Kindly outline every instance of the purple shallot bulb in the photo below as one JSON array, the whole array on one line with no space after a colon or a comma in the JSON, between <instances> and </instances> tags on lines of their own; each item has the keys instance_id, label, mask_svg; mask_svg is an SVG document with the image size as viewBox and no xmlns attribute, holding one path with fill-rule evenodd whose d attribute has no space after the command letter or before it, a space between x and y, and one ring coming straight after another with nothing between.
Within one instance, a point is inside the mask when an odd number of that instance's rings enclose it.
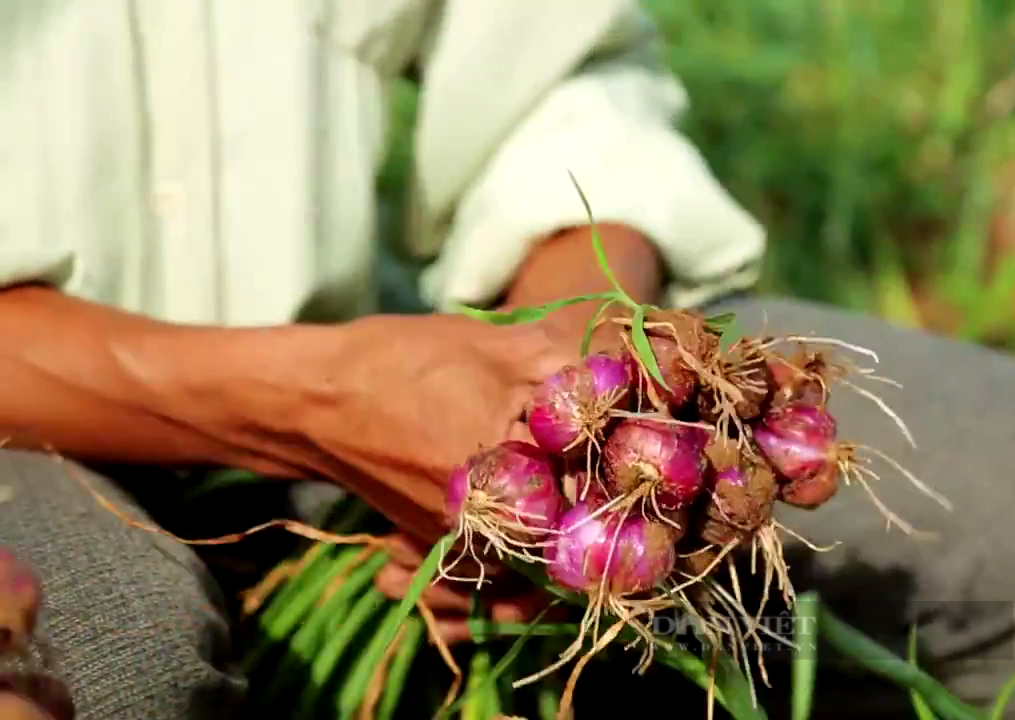
<instances>
[{"instance_id":1,"label":"purple shallot bulb","mask_svg":"<svg viewBox=\"0 0 1015 720\"><path fill-rule=\"evenodd\" d=\"M600 438L611 417L611 411L621 406L627 398L632 384L631 368L625 361L606 354L594 354L584 359L581 364L566 366L543 382L534 392L528 407L526 417L530 433L537 444L547 452L555 454L576 453L585 448L590 438Z\"/></svg>"},{"instance_id":2,"label":"purple shallot bulb","mask_svg":"<svg viewBox=\"0 0 1015 720\"><path fill-rule=\"evenodd\" d=\"M555 541L543 552L549 563L548 573L555 582L569 589L593 594L597 593L604 579L609 592L616 595L644 592L660 585L673 571L676 561L673 532L667 525L645 519L642 515L608 512L592 517L595 509L580 502L561 517Z\"/></svg>"},{"instance_id":3,"label":"purple shallot bulb","mask_svg":"<svg viewBox=\"0 0 1015 720\"><path fill-rule=\"evenodd\" d=\"M519 441L508 441L479 451L452 472L446 492L446 513L453 523L474 523L477 530L483 533L483 523L498 525L509 537L521 542L531 541L533 536L552 529L566 504L560 490L549 458L539 447Z\"/></svg>"},{"instance_id":4,"label":"purple shallot bulb","mask_svg":"<svg viewBox=\"0 0 1015 720\"><path fill-rule=\"evenodd\" d=\"M673 510L684 506L694 500L704 488L707 460L704 451L711 435L705 428L642 418L624 420L611 434L604 448L607 490L614 496L634 492L644 485L651 485L655 503L661 510Z\"/></svg>"},{"instance_id":5,"label":"purple shallot bulb","mask_svg":"<svg viewBox=\"0 0 1015 720\"><path fill-rule=\"evenodd\" d=\"M794 403L772 407L753 428L753 436L762 453L779 475L791 481L812 477L838 464L837 422L825 407L810 404Z\"/></svg>"}]
</instances>

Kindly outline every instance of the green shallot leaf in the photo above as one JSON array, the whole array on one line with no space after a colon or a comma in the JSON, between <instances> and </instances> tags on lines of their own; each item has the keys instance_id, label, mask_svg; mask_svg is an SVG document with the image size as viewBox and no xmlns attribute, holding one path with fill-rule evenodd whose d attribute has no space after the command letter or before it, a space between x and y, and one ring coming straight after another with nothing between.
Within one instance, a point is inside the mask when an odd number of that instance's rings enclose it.
<instances>
[{"instance_id":1,"label":"green shallot leaf","mask_svg":"<svg viewBox=\"0 0 1015 720\"><path fill-rule=\"evenodd\" d=\"M726 652L720 652L717 660L715 683L715 696L717 701L728 710L735 720L766 720L767 716L762 708L756 707L749 683L741 670ZM658 648L655 657L664 665L678 671L707 691L713 681L708 665L698 656L677 643L672 643L670 649ZM539 586L571 605L582 606L587 605L587 597L564 589L551 582L541 566L508 560L508 564ZM540 625L536 621L529 626L510 624L498 624L494 626L472 625L473 632L481 635L489 628L495 627L498 634L507 635L513 629L519 631L526 627L534 634L546 636L567 635L573 638L579 630L576 625L554 624ZM639 637L630 627L620 634L620 639L628 642L639 641Z\"/></svg>"},{"instance_id":2,"label":"green shallot leaf","mask_svg":"<svg viewBox=\"0 0 1015 720\"><path fill-rule=\"evenodd\" d=\"M376 643L379 648L379 657L383 655L394 640L400 627L411 615L424 591L434 580L441 562L455 542L457 535L457 531L452 531L440 539L432 548L417 570L407 592L398 605L395 611L386 621L379 631Z\"/></svg>"},{"instance_id":3,"label":"green shallot leaf","mask_svg":"<svg viewBox=\"0 0 1015 720\"><path fill-rule=\"evenodd\" d=\"M704 320L706 324L720 330L724 327L732 323L736 318L735 313L723 313L713 316L708 317Z\"/></svg>"},{"instance_id":4,"label":"green shallot leaf","mask_svg":"<svg viewBox=\"0 0 1015 720\"><path fill-rule=\"evenodd\" d=\"M329 625L337 618L341 618L348 612L350 604L366 588L372 585L375 575L388 562L386 553L378 552L367 559L359 566L352 569L330 596L323 601L322 592L346 571L357 553L342 556L334 564L327 583L314 594L300 599L311 604L312 609L308 614L302 613L292 623L298 623L298 628L287 644L286 651L273 675L273 679L264 696L271 698L279 695L285 688L285 684L298 676L301 668L310 664L328 636Z\"/></svg>"},{"instance_id":5,"label":"green shallot leaf","mask_svg":"<svg viewBox=\"0 0 1015 720\"><path fill-rule=\"evenodd\" d=\"M479 647L474 653L469 667L466 693L463 698L464 702L461 707L461 720L488 720L492 715L490 704L490 657L485 648Z\"/></svg>"},{"instance_id":6,"label":"green shallot leaf","mask_svg":"<svg viewBox=\"0 0 1015 720\"><path fill-rule=\"evenodd\" d=\"M301 695L299 708L301 717L313 717L319 695L325 688L356 635L372 617L388 603L387 599L376 587L372 586L354 604L334 632L316 654L310 668L309 681Z\"/></svg>"},{"instance_id":7,"label":"green shallot leaf","mask_svg":"<svg viewBox=\"0 0 1015 720\"><path fill-rule=\"evenodd\" d=\"M539 321L556 311L562 308L590 301L612 299L616 294L612 292L602 292L557 300L540 306L526 307L520 307L507 311L485 310L457 304L456 309L462 314L495 325L510 325L531 323Z\"/></svg>"},{"instance_id":8,"label":"green shallot leaf","mask_svg":"<svg viewBox=\"0 0 1015 720\"><path fill-rule=\"evenodd\" d=\"M425 632L425 622L417 615L410 615L405 624L402 639L390 666L386 680L384 692L378 708L377 720L392 720L403 692L413 662L422 644Z\"/></svg>"},{"instance_id":9,"label":"green shallot leaf","mask_svg":"<svg viewBox=\"0 0 1015 720\"><path fill-rule=\"evenodd\" d=\"M621 287L609 265L604 246L588 200L573 174L569 169L568 174L584 206L591 230L593 244L598 263L605 276L616 291L617 299L632 308L637 305Z\"/></svg>"},{"instance_id":10,"label":"green shallot leaf","mask_svg":"<svg viewBox=\"0 0 1015 720\"><path fill-rule=\"evenodd\" d=\"M556 720L557 711L562 699L562 694L558 686L549 682L543 682L538 686L537 710L540 720Z\"/></svg>"},{"instance_id":11,"label":"green shallot leaf","mask_svg":"<svg viewBox=\"0 0 1015 720\"><path fill-rule=\"evenodd\" d=\"M725 651L720 651L716 662L714 683L716 701L726 709L735 720L767 720L767 716L763 709L755 704L749 683L739 667ZM712 685L713 679L708 663L676 642L672 643L670 649L658 648L655 657L663 664L678 671L707 692ZM622 637L635 634L625 632Z\"/></svg>"},{"instance_id":12,"label":"green shallot leaf","mask_svg":"<svg viewBox=\"0 0 1015 720\"><path fill-rule=\"evenodd\" d=\"M393 624L396 632L404 621L397 613L397 607L392 603L385 615L377 633L373 635L365 650L359 655L351 672L342 684L338 699L339 720L352 720L363 702L375 673L380 665L386 649L382 644L384 635Z\"/></svg>"},{"instance_id":13,"label":"green shallot leaf","mask_svg":"<svg viewBox=\"0 0 1015 720\"><path fill-rule=\"evenodd\" d=\"M215 491L236 487L267 482L267 478L263 474L241 469L230 468L210 473L206 478L185 492L184 497L187 502L194 502Z\"/></svg>"},{"instance_id":14,"label":"green shallot leaf","mask_svg":"<svg viewBox=\"0 0 1015 720\"><path fill-rule=\"evenodd\" d=\"M921 696L916 690L910 689L909 693L914 710L918 720L938 720ZM918 659L917 652L918 648L917 635L917 627L914 623L910 628L908 647L908 658L911 665L918 668Z\"/></svg>"},{"instance_id":15,"label":"green shallot leaf","mask_svg":"<svg viewBox=\"0 0 1015 720\"><path fill-rule=\"evenodd\" d=\"M990 720L1003 720L1005 712L1015 691L1015 677L1013 675L1003 687L999 694L991 711L990 716Z\"/></svg>"},{"instance_id":16,"label":"green shallot leaf","mask_svg":"<svg viewBox=\"0 0 1015 720\"><path fill-rule=\"evenodd\" d=\"M468 623L473 637L476 642L484 642L501 637L518 636L539 637L575 636L580 630L579 625L572 623L496 623L485 620L470 620Z\"/></svg>"},{"instance_id":17,"label":"green shallot leaf","mask_svg":"<svg viewBox=\"0 0 1015 720\"><path fill-rule=\"evenodd\" d=\"M632 320L631 337L634 347L641 361L652 377L663 387L669 390L664 380L645 331L644 322L645 322L646 306L640 304L635 310Z\"/></svg>"},{"instance_id":18,"label":"green shallot leaf","mask_svg":"<svg viewBox=\"0 0 1015 720\"><path fill-rule=\"evenodd\" d=\"M798 597L794 605L794 639L795 649L792 666L792 720L807 720L811 717L817 668L817 606L818 598L815 593L806 593Z\"/></svg>"},{"instance_id":19,"label":"green shallot leaf","mask_svg":"<svg viewBox=\"0 0 1015 720\"><path fill-rule=\"evenodd\" d=\"M930 709L942 720L983 720L984 716L981 712L958 699L936 680L921 669L912 665L906 660L899 657L870 638L833 615L822 602L818 612L818 626L820 635L827 644L868 671L901 686L917 691Z\"/></svg>"},{"instance_id":20,"label":"green shallot leaf","mask_svg":"<svg viewBox=\"0 0 1015 720\"><path fill-rule=\"evenodd\" d=\"M543 617L558 601L554 601L537 615L531 623L497 623L477 619L468 621L475 642L481 643L491 638L518 635L518 638L490 671L485 680L485 684L495 684L498 678L507 671L520 654L527 640L535 635L568 635L573 637L578 631L578 626L571 624L540 623ZM456 700L446 711L446 715L453 715L477 688L470 688L464 695ZM438 718L445 717L442 713Z\"/></svg>"},{"instance_id":21,"label":"green shallot leaf","mask_svg":"<svg viewBox=\"0 0 1015 720\"><path fill-rule=\"evenodd\" d=\"M604 302L598 309L596 313L590 321L586 329L581 346L581 357L587 357L592 338L595 331L600 320L606 312L617 300L611 299Z\"/></svg>"},{"instance_id":22,"label":"green shallot leaf","mask_svg":"<svg viewBox=\"0 0 1015 720\"><path fill-rule=\"evenodd\" d=\"M730 347L743 337L743 333L736 318L721 328L720 346L723 351L728 351Z\"/></svg>"}]
</instances>

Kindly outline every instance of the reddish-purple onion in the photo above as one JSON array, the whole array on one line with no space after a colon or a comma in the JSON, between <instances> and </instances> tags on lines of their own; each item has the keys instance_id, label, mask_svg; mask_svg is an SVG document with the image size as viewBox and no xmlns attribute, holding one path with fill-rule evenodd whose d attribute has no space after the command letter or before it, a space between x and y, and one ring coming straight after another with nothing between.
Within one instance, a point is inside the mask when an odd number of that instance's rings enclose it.
<instances>
[{"instance_id":1,"label":"reddish-purple onion","mask_svg":"<svg viewBox=\"0 0 1015 720\"><path fill-rule=\"evenodd\" d=\"M609 512L588 520L595 509L581 502L560 517L556 541L543 552L549 563L548 574L555 582L569 589L591 593L597 592L605 576L610 593L619 595L646 591L661 584L674 570L676 556L672 530L664 524L647 520L639 514L630 514L621 522L621 514Z\"/></svg>"},{"instance_id":2,"label":"reddish-purple onion","mask_svg":"<svg viewBox=\"0 0 1015 720\"><path fill-rule=\"evenodd\" d=\"M670 410L675 411L682 407L691 399L698 387L698 374L686 364L675 340L663 337L653 336L649 338L649 343L666 386L661 385L657 380L651 379L652 387L659 398ZM628 354L627 358L632 370L633 377L638 378L641 373L638 362L633 355Z\"/></svg>"},{"instance_id":3,"label":"reddish-purple onion","mask_svg":"<svg viewBox=\"0 0 1015 720\"><path fill-rule=\"evenodd\" d=\"M41 602L41 584L37 576L28 564L19 559L7 548L0 546L0 629L8 630L7 637L0 631L0 653L14 649L16 645L23 647L28 641L35 627Z\"/></svg>"},{"instance_id":4,"label":"reddish-purple onion","mask_svg":"<svg viewBox=\"0 0 1015 720\"><path fill-rule=\"evenodd\" d=\"M661 510L673 510L684 506L694 500L705 487L707 461L704 451L711 434L702 427L681 425L642 418L624 420L613 432L604 447L603 456L605 462L607 491L614 496L632 492L644 483L652 483L654 490L656 503Z\"/></svg>"},{"instance_id":5,"label":"reddish-purple onion","mask_svg":"<svg viewBox=\"0 0 1015 720\"><path fill-rule=\"evenodd\" d=\"M594 354L584 359L581 364L566 366L543 382L534 392L527 410L527 422L531 435L538 445L548 452L558 454L583 448L589 437L599 436L610 419L610 411L619 406L626 398L632 385L633 378L627 361L605 354Z\"/></svg>"},{"instance_id":6,"label":"reddish-purple onion","mask_svg":"<svg viewBox=\"0 0 1015 720\"><path fill-rule=\"evenodd\" d=\"M452 472L446 493L446 511L451 521L456 522L473 508L485 506L497 508L496 512L505 522L518 523L536 530L548 530L554 527L566 503L560 491L549 457L537 446L517 441L507 441L497 445L481 450Z\"/></svg>"},{"instance_id":7,"label":"reddish-purple onion","mask_svg":"<svg viewBox=\"0 0 1015 720\"><path fill-rule=\"evenodd\" d=\"M799 402L771 408L753 429L754 438L761 451L779 475L790 480L800 480L812 477L837 463L837 424L835 418L823 407Z\"/></svg>"}]
</instances>

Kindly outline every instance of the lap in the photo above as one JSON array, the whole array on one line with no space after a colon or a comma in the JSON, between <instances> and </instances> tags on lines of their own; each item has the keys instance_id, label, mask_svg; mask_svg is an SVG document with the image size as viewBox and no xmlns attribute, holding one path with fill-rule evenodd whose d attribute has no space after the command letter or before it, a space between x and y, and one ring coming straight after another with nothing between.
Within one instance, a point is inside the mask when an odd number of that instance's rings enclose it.
<instances>
[{"instance_id":1,"label":"lap","mask_svg":"<svg viewBox=\"0 0 1015 720\"><path fill-rule=\"evenodd\" d=\"M815 513L782 507L778 519L816 544L843 543L828 553L816 553L791 542L789 552L797 587L814 587L849 620L902 653L910 623L917 623L922 643L940 675L971 702L988 702L1014 670L1015 528L1008 514L1015 505L1015 485L1009 464L1015 457L1015 358L983 348L896 327L871 318L796 301L750 298L724 302L721 309L736 312L744 333L756 333L762 328L774 335L791 333L836 338L874 350L880 356L876 374L901 382L901 389L874 382L862 383L882 397L903 418L915 437L918 449L911 448L891 420L870 400L840 386L835 389L831 408L839 421L841 439L859 442L883 451L948 498L955 508L950 513L923 495L889 464L874 461L881 480L871 485L884 504L918 528L938 533L934 542L909 538L897 530L886 532L883 517L860 487L843 488L832 502Z\"/></svg>"},{"instance_id":2,"label":"lap","mask_svg":"<svg viewBox=\"0 0 1015 720\"><path fill-rule=\"evenodd\" d=\"M55 670L69 685L82 719L145 718L175 720L228 716L243 697L244 682L233 668L227 620L221 609L221 595L192 550L163 536L133 528L102 507L51 458L39 454L0 450L0 490L6 499L0 506L0 544L6 545L35 567L44 583L45 599L37 637L49 650ZM93 487L140 520L141 514L116 487L100 476L89 473L85 476Z\"/></svg>"}]
</instances>

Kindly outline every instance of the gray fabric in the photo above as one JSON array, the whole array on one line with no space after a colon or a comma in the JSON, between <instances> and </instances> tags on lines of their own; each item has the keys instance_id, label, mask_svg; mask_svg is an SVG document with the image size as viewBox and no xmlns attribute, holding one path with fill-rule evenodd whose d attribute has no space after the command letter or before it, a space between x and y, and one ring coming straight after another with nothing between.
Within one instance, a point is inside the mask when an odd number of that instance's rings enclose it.
<instances>
[{"instance_id":1,"label":"gray fabric","mask_svg":"<svg viewBox=\"0 0 1015 720\"><path fill-rule=\"evenodd\" d=\"M914 453L872 403L839 390L834 403L843 436L884 449L954 501L955 513L943 513L888 468L876 490L885 502L920 528L940 531L946 540L930 545L885 532L877 511L856 488L847 489L819 513L784 511L781 520L816 543L844 542L837 550L819 555L790 542L792 567L799 589L817 588L846 618L903 652L909 620L918 619L925 651L954 688L971 701L987 702L1013 670L1013 601L1015 597L1015 531L1008 515L1015 503L1015 485L1009 471L1015 439L1015 360L983 349L890 327L878 321L790 301L743 299L723 304L740 315L746 330L759 330L762 310L768 314L768 331L827 334L876 349L882 358L881 373L905 384L905 390L874 386L910 424L922 449ZM188 548L151 533L131 529L97 505L47 457L0 450L0 486L10 486L14 495L0 506L0 538L35 565L46 583L47 599L40 635L54 648L58 669L68 680L84 720L225 718L236 707L245 686L229 668L230 651L218 593L196 555ZM836 675L834 682L820 678L818 717L911 717L906 695ZM786 679L773 676L776 691L764 699L772 718L785 717ZM296 501L309 515L331 490L313 485ZM124 499L106 481L90 476L103 493Z\"/></svg>"},{"instance_id":2,"label":"gray fabric","mask_svg":"<svg viewBox=\"0 0 1015 720\"><path fill-rule=\"evenodd\" d=\"M919 529L938 532L941 539L932 543L908 538L897 530L886 533L881 515L859 486L845 488L817 513L787 508L778 515L781 521L816 544L843 543L831 552L819 553L789 542L791 570L798 589L816 588L843 617L904 655L909 623L917 621L921 646L936 676L947 679L953 690L972 703L988 704L1015 670L1015 531L1010 514L1015 503L1015 362L1010 356L926 334L894 328L875 319L785 300L740 299L721 304L716 310L736 312L744 333L758 333L767 317L766 331L775 335L794 333L836 337L875 350L881 358L877 373L903 384L902 390L877 382L863 383L886 400L908 424L919 446L915 451L873 403L841 387L835 390L831 407L839 421L840 439L867 444L884 451L952 501L955 510L950 514L919 493L906 479L882 462L874 468L883 477L874 490L887 506ZM833 685L819 681L820 717L873 717L912 717L905 694L870 691L870 687L838 677ZM774 692L772 703L787 693ZM773 710L772 717L789 716Z\"/></svg>"},{"instance_id":3,"label":"gray fabric","mask_svg":"<svg viewBox=\"0 0 1015 720\"><path fill-rule=\"evenodd\" d=\"M66 681L74 698L80 720L197 720L232 717L245 688L245 681L230 666L231 653L227 624L221 609L221 596L192 550L158 534L133 529L97 503L54 459L38 454L0 450L0 485L10 497L0 505L0 541L36 568L44 583L45 601L37 637L51 650L53 670ZM99 492L128 508L127 498L105 479L90 473L87 479Z\"/></svg>"}]
</instances>

